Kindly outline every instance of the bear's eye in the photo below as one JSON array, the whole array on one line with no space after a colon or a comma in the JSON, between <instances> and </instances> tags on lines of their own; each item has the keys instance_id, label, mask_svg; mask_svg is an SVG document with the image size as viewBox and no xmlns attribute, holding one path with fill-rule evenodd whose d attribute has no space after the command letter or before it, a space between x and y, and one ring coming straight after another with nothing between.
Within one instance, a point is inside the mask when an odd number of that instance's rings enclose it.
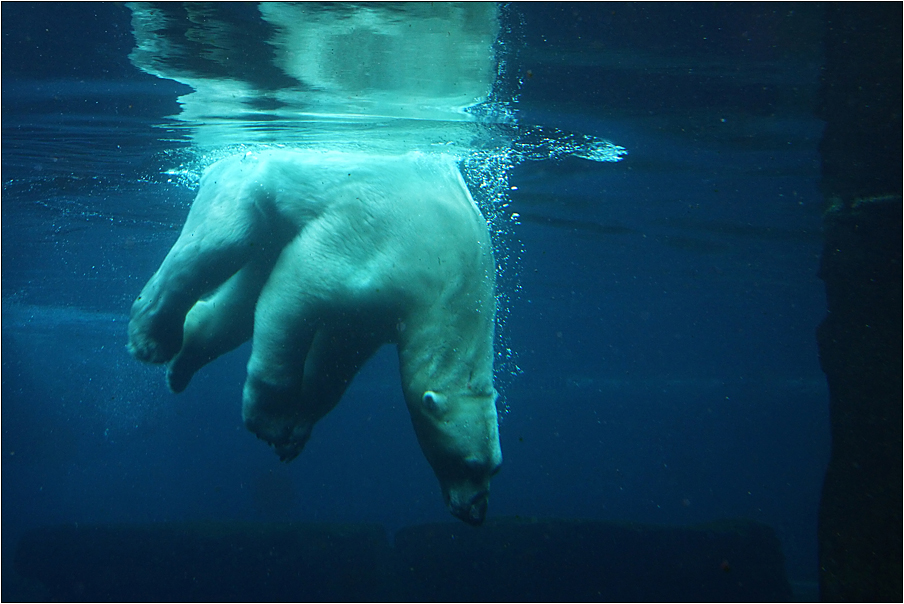
<instances>
[{"instance_id":1,"label":"bear's eye","mask_svg":"<svg viewBox=\"0 0 904 604\"><path fill-rule=\"evenodd\" d=\"M422 398L423 403L426 408L432 412L436 412L440 411L444 401L444 397L440 394L433 391L426 391Z\"/></svg>"}]
</instances>

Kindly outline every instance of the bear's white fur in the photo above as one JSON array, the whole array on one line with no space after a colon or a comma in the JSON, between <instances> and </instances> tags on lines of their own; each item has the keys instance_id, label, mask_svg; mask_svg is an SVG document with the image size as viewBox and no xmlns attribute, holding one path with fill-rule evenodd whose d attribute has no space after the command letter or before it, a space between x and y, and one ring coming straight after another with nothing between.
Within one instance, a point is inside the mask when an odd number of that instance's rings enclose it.
<instances>
[{"instance_id":1,"label":"bear's white fur","mask_svg":"<svg viewBox=\"0 0 904 604\"><path fill-rule=\"evenodd\" d=\"M452 157L414 153L389 156L328 152L269 150L221 160L208 169L179 238L132 307L128 348L138 360L167 364L170 389L181 392L199 367L253 337L243 398L243 418L248 429L274 446L281 459L289 461L301 452L315 423L335 406L359 368L384 343L397 343L403 390L418 440L442 487L444 497L453 514L470 523L479 524L485 517L490 479L501 463L493 381L494 265L487 224L474 203Z\"/></svg>"}]
</instances>

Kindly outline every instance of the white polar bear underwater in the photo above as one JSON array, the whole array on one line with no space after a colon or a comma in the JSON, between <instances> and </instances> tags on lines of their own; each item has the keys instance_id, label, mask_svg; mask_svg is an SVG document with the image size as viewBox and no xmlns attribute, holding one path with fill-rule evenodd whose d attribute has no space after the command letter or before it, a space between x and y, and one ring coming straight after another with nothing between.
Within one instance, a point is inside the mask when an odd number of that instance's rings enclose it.
<instances>
[{"instance_id":1,"label":"white polar bear underwater","mask_svg":"<svg viewBox=\"0 0 904 604\"><path fill-rule=\"evenodd\" d=\"M301 452L315 423L336 405L359 368L383 343L397 344L403 391L420 446L439 480L446 503L455 516L473 525L485 519L490 481L502 462L493 383L493 351L495 316L495 269L487 223L470 196L453 157L417 153L393 156L332 152L269 150L220 160L207 170L179 238L131 308L128 349L140 361L168 364L167 379L174 393L184 390L197 369L252 337L252 349L243 395L242 415L247 428L272 445L282 460L291 461Z\"/></svg>"}]
</instances>

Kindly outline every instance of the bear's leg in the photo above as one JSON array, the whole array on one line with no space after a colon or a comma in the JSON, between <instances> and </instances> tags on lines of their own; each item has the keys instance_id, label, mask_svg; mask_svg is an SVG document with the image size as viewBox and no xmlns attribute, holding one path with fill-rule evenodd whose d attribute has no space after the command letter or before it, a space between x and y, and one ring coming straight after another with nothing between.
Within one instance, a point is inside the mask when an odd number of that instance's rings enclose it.
<instances>
[{"instance_id":1,"label":"bear's leg","mask_svg":"<svg viewBox=\"0 0 904 604\"><path fill-rule=\"evenodd\" d=\"M384 341L373 332L350 330L337 330L321 329L317 333L305 361L303 383L298 405L298 422L292 431L292 437L285 443L274 443L275 449L282 461L289 462L300 454L314 425L337 405L360 368L376 351Z\"/></svg>"},{"instance_id":2,"label":"bear's leg","mask_svg":"<svg viewBox=\"0 0 904 604\"><path fill-rule=\"evenodd\" d=\"M273 445L283 461L293 458L301 451L309 436L313 423L312 418L303 416L301 403L305 361L320 325L318 301L309 294L310 276L316 269L307 252L303 236L299 236L285 247L262 290L255 309L251 356L248 363L248 373L243 392L242 416L246 427L260 438Z\"/></svg>"},{"instance_id":3,"label":"bear's leg","mask_svg":"<svg viewBox=\"0 0 904 604\"><path fill-rule=\"evenodd\" d=\"M179 237L156 273L152 276L132 306L129 328L129 351L139 360L155 363L165 363L177 354L182 346L183 328L186 314L200 298L216 289L253 258L271 255L285 243L285 234L275 232L270 226L270 221L258 204L254 187L243 186L244 171L231 167L237 161L225 160L202 180L202 185ZM224 171L228 174L235 170L237 181L222 176Z\"/></svg>"},{"instance_id":4,"label":"bear's leg","mask_svg":"<svg viewBox=\"0 0 904 604\"><path fill-rule=\"evenodd\" d=\"M253 261L241 269L209 297L196 303L186 316L182 346L178 354L170 362L167 369L167 380L170 390L175 393L180 393L187 387L194 374L202 367L216 358L238 347L252 336L255 304L272 267L272 261Z\"/></svg>"},{"instance_id":5,"label":"bear's leg","mask_svg":"<svg viewBox=\"0 0 904 604\"><path fill-rule=\"evenodd\" d=\"M363 321L354 313L336 322L334 314L344 300L327 296L323 291L336 292L334 285L323 287L323 280L331 272L318 264L319 254L303 232L284 249L260 295L255 312L252 354L248 364L248 374L243 395L243 418L247 427L259 437L273 445L283 462L293 460L302 450L315 423L335 406L359 368L385 340L377 330L359 328Z\"/></svg>"}]
</instances>

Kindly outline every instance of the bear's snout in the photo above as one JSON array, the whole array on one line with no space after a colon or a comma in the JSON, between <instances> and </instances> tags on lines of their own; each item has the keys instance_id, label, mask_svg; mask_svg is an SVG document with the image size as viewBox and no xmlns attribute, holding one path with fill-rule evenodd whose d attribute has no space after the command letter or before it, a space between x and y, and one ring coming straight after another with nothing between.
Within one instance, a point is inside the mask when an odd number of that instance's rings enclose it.
<instances>
[{"instance_id":1,"label":"bear's snout","mask_svg":"<svg viewBox=\"0 0 904 604\"><path fill-rule=\"evenodd\" d=\"M451 512L454 516L467 523L473 526L479 526L484 522L488 507L488 502L489 494L488 490L482 490L475 493L468 498L466 494L454 491L450 493L448 505Z\"/></svg>"}]
</instances>

